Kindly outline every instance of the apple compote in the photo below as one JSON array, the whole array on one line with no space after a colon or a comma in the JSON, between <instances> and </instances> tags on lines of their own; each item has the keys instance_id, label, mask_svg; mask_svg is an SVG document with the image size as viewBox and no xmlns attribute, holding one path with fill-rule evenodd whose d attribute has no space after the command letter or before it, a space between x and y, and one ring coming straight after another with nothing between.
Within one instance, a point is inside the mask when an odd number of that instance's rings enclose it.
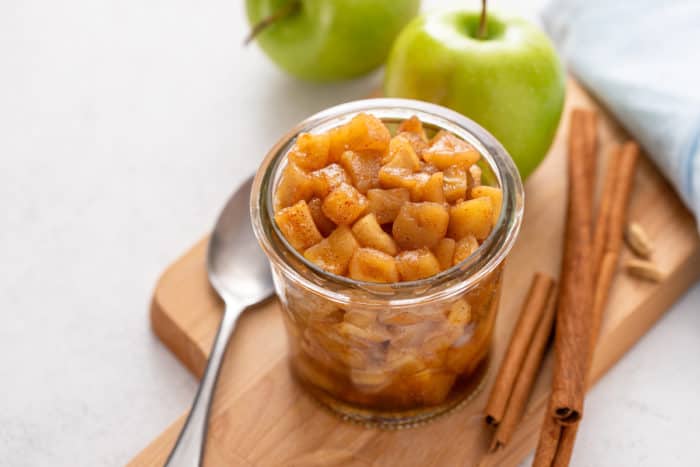
<instances>
[{"instance_id":1,"label":"apple compote","mask_svg":"<svg viewBox=\"0 0 700 467\"><path fill-rule=\"evenodd\" d=\"M270 259L289 337L291 365L296 378L322 402L349 418L382 424L405 424L423 420L454 407L478 387L486 371L501 285L502 262L519 228L522 206L520 181L506 153L494 155L485 150L483 142L473 136L471 141L433 123L421 107L450 112L435 106L417 103L416 114L392 119L370 110L352 113L343 123L298 133L268 157L256 179L253 197L254 228Z\"/></svg>"},{"instance_id":2,"label":"apple compote","mask_svg":"<svg viewBox=\"0 0 700 467\"><path fill-rule=\"evenodd\" d=\"M275 222L288 242L308 260L327 272L360 281L390 283L423 279L434 275L466 259L487 237L498 219L502 201L501 188L481 185L478 163L481 154L472 146L444 129L429 139L421 121L414 116L402 122L393 137L385 124L374 116L360 113L347 124L319 134L301 133L288 154L289 160L276 189L275 200Z\"/></svg>"}]
</instances>

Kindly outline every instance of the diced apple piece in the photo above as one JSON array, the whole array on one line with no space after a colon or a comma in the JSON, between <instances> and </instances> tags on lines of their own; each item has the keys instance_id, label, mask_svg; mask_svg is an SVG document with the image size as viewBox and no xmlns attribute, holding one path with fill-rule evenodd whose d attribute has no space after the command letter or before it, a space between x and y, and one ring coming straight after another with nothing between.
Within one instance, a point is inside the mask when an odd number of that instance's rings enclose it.
<instances>
[{"instance_id":1,"label":"diced apple piece","mask_svg":"<svg viewBox=\"0 0 700 467\"><path fill-rule=\"evenodd\" d=\"M392 334L391 345L399 349L420 347L421 343L425 340L425 336L435 327L435 321L428 321L424 319L420 319L413 324L401 324L400 325L388 327ZM421 317L423 309L412 309L406 310L402 309L394 310L389 307L380 311L378 315L379 322L385 323L389 323L388 319L392 317L396 319L403 315L410 317L411 315ZM439 320L445 320L444 313L440 310Z\"/></svg>"},{"instance_id":2,"label":"diced apple piece","mask_svg":"<svg viewBox=\"0 0 700 467\"><path fill-rule=\"evenodd\" d=\"M426 278L436 274L440 272L440 266L437 260L431 251L426 248L416 250L410 250L401 252L396 258L396 264L402 281L411 281Z\"/></svg>"},{"instance_id":3,"label":"diced apple piece","mask_svg":"<svg viewBox=\"0 0 700 467\"><path fill-rule=\"evenodd\" d=\"M389 152L382 162L387 167L408 169L410 172L414 172L420 169L421 165L421 161L407 139L399 135L391 139L389 147Z\"/></svg>"},{"instance_id":4,"label":"diced apple piece","mask_svg":"<svg viewBox=\"0 0 700 467\"><path fill-rule=\"evenodd\" d=\"M352 233L348 227L342 225L337 228L334 231L328 238L329 243L336 256L341 263L347 265L355 251L360 246Z\"/></svg>"},{"instance_id":5,"label":"diced apple piece","mask_svg":"<svg viewBox=\"0 0 700 467\"><path fill-rule=\"evenodd\" d=\"M418 249L424 247L434 247L445 235L449 221L449 215L446 207L440 203L422 202L420 203L407 203L402 206L392 226L392 233L399 246L404 249Z\"/></svg>"},{"instance_id":6,"label":"diced apple piece","mask_svg":"<svg viewBox=\"0 0 700 467\"><path fill-rule=\"evenodd\" d=\"M462 298L452 304L448 312L448 322L453 325L460 326L465 326L470 322L472 318L471 313L471 307L468 301Z\"/></svg>"},{"instance_id":7,"label":"diced apple piece","mask_svg":"<svg viewBox=\"0 0 700 467\"><path fill-rule=\"evenodd\" d=\"M365 368L374 361L379 359L379 352L374 349L358 348L351 346L344 348L344 352L338 355L338 359L347 367L360 369ZM345 369L344 373L348 371Z\"/></svg>"},{"instance_id":8,"label":"diced apple piece","mask_svg":"<svg viewBox=\"0 0 700 467\"><path fill-rule=\"evenodd\" d=\"M321 268L333 274L344 275L347 271L351 259L355 251L360 246L350 230L347 226L341 225L332 232L329 237L310 247L304 253L305 258L312 262Z\"/></svg>"},{"instance_id":9,"label":"diced apple piece","mask_svg":"<svg viewBox=\"0 0 700 467\"><path fill-rule=\"evenodd\" d=\"M402 205L410 200L410 195L408 190L404 188L396 188L392 189L374 189L368 190L367 195L369 204L368 208L370 212L374 213L379 224L385 224L394 221Z\"/></svg>"},{"instance_id":10,"label":"diced apple piece","mask_svg":"<svg viewBox=\"0 0 700 467\"><path fill-rule=\"evenodd\" d=\"M385 283L391 283L399 281L398 271L393 257L380 251L369 248L359 248L355 252L350 262L349 269L349 276L353 279L361 281Z\"/></svg>"},{"instance_id":11,"label":"diced apple piece","mask_svg":"<svg viewBox=\"0 0 700 467\"><path fill-rule=\"evenodd\" d=\"M315 224L307 203L302 200L293 205L280 210L275 216L275 220L278 226L289 243L297 250L303 251L321 241L322 237Z\"/></svg>"},{"instance_id":12,"label":"diced apple piece","mask_svg":"<svg viewBox=\"0 0 700 467\"><path fill-rule=\"evenodd\" d=\"M450 216L448 236L456 239L460 239L470 234L474 235L478 241L486 238L490 232L493 224L493 207L491 199L487 197L482 197L463 201L450 208Z\"/></svg>"},{"instance_id":13,"label":"diced apple piece","mask_svg":"<svg viewBox=\"0 0 700 467\"><path fill-rule=\"evenodd\" d=\"M402 137L396 137L391 140L389 153L385 158L385 163L381 168L379 172L379 181L381 186L385 188L406 188L412 191L416 189L422 177L428 174L418 173L413 173L420 169L421 162L413 149L406 139Z\"/></svg>"},{"instance_id":14,"label":"diced apple piece","mask_svg":"<svg viewBox=\"0 0 700 467\"><path fill-rule=\"evenodd\" d=\"M329 151L328 160L331 162L338 162L341 156L349 147L347 143L347 138L349 130L348 124L346 124L332 129L328 132L329 138Z\"/></svg>"},{"instance_id":15,"label":"diced apple piece","mask_svg":"<svg viewBox=\"0 0 700 467\"><path fill-rule=\"evenodd\" d=\"M426 182L420 185L418 197L420 201L426 201L440 203L445 203L444 186L443 188L444 180L444 176L442 172L438 172L431 175Z\"/></svg>"},{"instance_id":16,"label":"diced apple piece","mask_svg":"<svg viewBox=\"0 0 700 467\"><path fill-rule=\"evenodd\" d=\"M378 321L384 325L407 326L422 323L426 323L431 326L430 322L444 320L445 316L443 310L439 310L429 311L425 309L388 307L379 311L378 316ZM422 333L426 330L419 327L410 330L403 328L402 332ZM409 345L405 340L400 344ZM419 338L416 342L420 342Z\"/></svg>"},{"instance_id":17,"label":"diced apple piece","mask_svg":"<svg viewBox=\"0 0 700 467\"><path fill-rule=\"evenodd\" d=\"M341 155L340 164L351 177L352 183L361 193L365 194L369 189L379 187L379 182L380 158L374 154L370 153L359 153L351 151L346 151Z\"/></svg>"},{"instance_id":18,"label":"diced apple piece","mask_svg":"<svg viewBox=\"0 0 700 467\"><path fill-rule=\"evenodd\" d=\"M467 185L466 169L456 166L451 166L444 171L443 188L446 201L452 203L462 199L466 199Z\"/></svg>"},{"instance_id":19,"label":"diced apple piece","mask_svg":"<svg viewBox=\"0 0 700 467\"><path fill-rule=\"evenodd\" d=\"M395 310L387 309L385 310L380 310L378 316L379 322L388 325L392 325L403 326L420 323L425 321L421 314L416 312L401 310Z\"/></svg>"},{"instance_id":20,"label":"diced apple piece","mask_svg":"<svg viewBox=\"0 0 700 467\"><path fill-rule=\"evenodd\" d=\"M370 213L355 222L351 230L361 246L375 249L391 255L396 255L398 250L394 239L383 230L377 221L375 214Z\"/></svg>"},{"instance_id":21,"label":"diced apple piece","mask_svg":"<svg viewBox=\"0 0 700 467\"><path fill-rule=\"evenodd\" d=\"M339 357L344 354L345 345L337 334L333 332L333 326L326 324L319 324L319 327L309 328L305 329L299 346L305 356L326 370L341 374L345 372L345 367Z\"/></svg>"},{"instance_id":22,"label":"diced apple piece","mask_svg":"<svg viewBox=\"0 0 700 467\"><path fill-rule=\"evenodd\" d=\"M427 139L423 139L420 135L410 132L405 131L401 131L396 135L402 137L408 140L416 154L420 156L424 150L426 150L429 146Z\"/></svg>"},{"instance_id":23,"label":"diced apple piece","mask_svg":"<svg viewBox=\"0 0 700 467\"><path fill-rule=\"evenodd\" d=\"M295 146L289 153L289 159L294 163L306 170L317 170L327 165L330 142L330 138L327 133L315 134L305 133L301 133L297 138Z\"/></svg>"},{"instance_id":24,"label":"diced apple piece","mask_svg":"<svg viewBox=\"0 0 700 467\"><path fill-rule=\"evenodd\" d=\"M304 340L311 344L306 346L309 351L308 353L309 357L320 360L322 356L326 356L330 357L334 360L345 351L347 347L347 343L343 336L339 335L337 323L324 323L316 322L313 327L308 327L304 332Z\"/></svg>"},{"instance_id":25,"label":"diced apple piece","mask_svg":"<svg viewBox=\"0 0 700 467\"><path fill-rule=\"evenodd\" d=\"M391 346L387 352L386 359L386 366L388 371L397 372L404 375L410 375L426 369L425 364L415 350L407 348L399 348Z\"/></svg>"},{"instance_id":26,"label":"diced apple piece","mask_svg":"<svg viewBox=\"0 0 700 467\"><path fill-rule=\"evenodd\" d=\"M380 155L384 155L388 149L391 136L388 129L380 119L368 114L362 113L355 116L347 125L347 147L353 151L362 152L373 152Z\"/></svg>"},{"instance_id":27,"label":"diced apple piece","mask_svg":"<svg viewBox=\"0 0 700 467\"><path fill-rule=\"evenodd\" d=\"M342 275L345 270L336 262L335 253L331 250L328 239L323 239L318 243L308 248L304 253L304 257L322 269L333 274Z\"/></svg>"},{"instance_id":28,"label":"diced apple piece","mask_svg":"<svg viewBox=\"0 0 700 467\"><path fill-rule=\"evenodd\" d=\"M375 323L364 327L347 322L342 322L334 326L329 330L319 329L323 333L338 339L341 344L341 349L333 354L337 359L344 363L347 367L361 369L365 369L378 363L383 362L389 345L389 340L390 336L385 329ZM322 336L321 341L325 340Z\"/></svg>"},{"instance_id":29,"label":"diced apple piece","mask_svg":"<svg viewBox=\"0 0 700 467\"><path fill-rule=\"evenodd\" d=\"M409 177L414 180L415 180L415 184L411 187L409 189L412 201L417 202L423 201L422 199L424 188L429 181L431 177L428 173L418 172L413 174Z\"/></svg>"},{"instance_id":30,"label":"diced apple piece","mask_svg":"<svg viewBox=\"0 0 700 467\"><path fill-rule=\"evenodd\" d=\"M468 234L456 242L453 260L453 265L456 265L463 261L470 256L473 252L477 250L479 246L478 242L472 234Z\"/></svg>"},{"instance_id":31,"label":"diced apple piece","mask_svg":"<svg viewBox=\"0 0 700 467\"><path fill-rule=\"evenodd\" d=\"M282 174L275 193L275 206L276 210L288 207L302 200L309 200L313 194L313 185L311 176L294 163L288 163Z\"/></svg>"},{"instance_id":32,"label":"diced apple piece","mask_svg":"<svg viewBox=\"0 0 700 467\"><path fill-rule=\"evenodd\" d=\"M445 131L440 131L433 139L429 148L422 152L422 156L425 161L433 164L442 170L446 170L449 166L456 165L466 169L479 160L480 154L474 147L450 133Z\"/></svg>"},{"instance_id":33,"label":"diced apple piece","mask_svg":"<svg viewBox=\"0 0 700 467\"><path fill-rule=\"evenodd\" d=\"M312 198L308 203L309 209L311 213L313 219L318 229L323 236L328 236L337 226L323 213L322 208L322 203L321 199L317 198Z\"/></svg>"},{"instance_id":34,"label":"diced apple piece","mask_svg":"<svg viewBox=\"0 0 700 467\"><path fill-rule=\"evenodd\" d=\"M363 195L352 186L347 184L342 184L326 196L322 204L322 209L325 215L332 221L337 224L350 224L366 211L368 202L364 195Z\"/></svg>"},{"instance_id":35,"label":"diced apple piece","mask_svg":"<svg viewBox=\"0 0 700 467\"><path fill-rule=\"evenodd\" d=\"M491 199L493 210L493 224L495 225L497 222L499 217L502 204L502 193L501 189L495 187L482 185L484 186L480 186L472 188L471 193L472 198L476 198L487 197Z\"/></svg>"},{"instance_id":36,"label":"diced apple piece","mask_svg":"<svg viewBox=\"0 0 700 467\"><path fill-rule=\"evenodd\" d=\"M417 181L412 171L405 168L382 166L379 172L379 182L381 187L386 189L397 188L404 188L410 191L416 188Z\"/></svg>"},{"instance_id":37,"label":"diced apple piece","mask_svg":"<svg viewBox=\"0 0 700 467\"><path fill-rule=\"evenodd\" d=\"M311 173L311 177L313 185L313 193L320 198L324 198L334 189L338 187L343 183L350 184L351 180L341 165L334 163Z\"/></svg>"},{"instance_id":38,"label":"diced apple piece","mask_svg":"<svg viewBox=\"0 0 700 467\"><path fill-rule=\"evenodd\" d=\"M420 353L427 366L433 368L440 368L444 366L445 359L449 348L452 344L459 336L459 330L443 321L429 333L425 337L420 347Z\"/></svg>"},{"instance_id":39,"label":"diced apple piece","mask_svg":"<svg viewBox=\"0 0 700 467\"><path fill-rule=\"evenodd\" d=\"M413 115L408 119L404 120L398 127L398 132L408 132L419 135L423 140L427 141L426 134L421 121L417 116Z\"/></svg>"},{"instance_id":40,"label":"diced apple piece","mask_svg":"<svg viewBox=\"0 0 700 467\"><path fill-rule=\"evenodd\" d=\"M476 327L473 321L465 327L464 333L453 345L448 351L445 363L448 368L460 374L465 374L470 373L475 370L488 353L490 347L489 343L492 332L492 327L480 324Z\"/></svg>"},{"instance_id":41,"label":"diced apple piece","mask_svg":"<svg viewBox=\"0 0 700 467\"><path fill-rule=\"evenodd\" d=\"M428 148L428 140L421 121L415 116L412 117L402 122L399 126L398 131L398 135L405 137L410 143L416 153L420 155L424 149Z\"/></svg>"},{"instance_id":42,"label":"diced apple piece","mask_svg":"<svg viewBox=\"0 0 700 467\"><path fill-rule=\"evenodd\" d=\"M284 315L299 326L302 327L318 322L326 322L330 323L339 322L343 317L343 311L331 302L317 295L301 289L297 290L291 287L287 287L281 294L280 298L286 305L289 310L294 312Z\"/></svg>"},{"instance_id":43,"label":"diced apple piece","mask_svg":"<svg viewBox=\"0 0 700 467\"><path fill-rule=\"evenodd\" d=\"M457 376L453 373L442 370L432 369L427 369L404 378L405 383L408 387L408 392L412 394L416 398L416 402L428 405L436 405L442 403L447 397Z\"/></svg>"},{"instance_id":44,"label":"diced apple piece","mask_svg":"<svg viewBox=\"0 0 700 467\"><path fill-rule=\"evenodd\" d=\"M503 265L501 265L487 276L480 281L480 285L468 293L465 298L469 301L472 307L472 313L474 320L482 324L491 322L494 318L492 310L496 309L500 295L498 291L502 279Z\"/></svg>"},{"instance_id":45,"label":"diced apple piece","mask_svg":"<svg viewBox=\"0 0 700 467\"><path fill-rule=\"evenodd\" d=\"M440 265L441 270L447 269L453 266L453 261L455 249L455 240L448 237L445 237L438 242L433 249L434 254L438 261Z\"/></svg>"},{"instance_id":46,"label":"diced apple piece","mask_svg":"<svg viewBox=\"0 0 700 467\"><path fill-rule=\"evenodd\" d=\"M357 368L353 368L350 372L350 378L354 386L362 391L362 392L372 394L380 391L385 387L391 383L391 376L382 368L361 369Z\"/></svg>"},{"instance_id":47,"label":"diced apple piece","mask_svg":"<svg viewBox=\"0 0 700 467\"><path fill-rule=\"evenodd\" d=\"M474 164L469 168L468 173L468 183L471 188L477 187L481 185L482 169L478 165Z\"/></svg>"},{"instance_id":48,"label":"diced apple piece","mask_svg":"<svg viewBox=\"0 0 700 467\"><path fill-rule=\"evenodd\" d=\"M346 321L344 321L336 325L339 335L349 343L354 345L358 345L362 347L374 344L387 343L390 339L390 334L382 327L376 324L371 326L361 327Z\"/></svg>"},{"instance_id":49,"label":"diced apple piece","mask_svg":"<svg viewBox=\"0 0 700 467\"><path fill-rule=\"evenodd\" d=\"M351 309L345 313L344 317L344 321L359 327L364 328L368 327L376 323L377 319L377 312L373 310L359 308L355 309Z\"/></svg>"},{"instance_id":50,"label":"diced apple piece","mask_svg":"<svg viewBox=\"0 0 700 467\"><path fill-rule=\"evenodd\" d=\"M431 175L442 171L440 169L432 164L422 161L421 162L421 166L420 171L424 172Z\"/></svg>"},{"instance_id":51,"label":"diced apple piece","mask_svg":"<svg viewBox=\"0 0 700 467\"><path fill-rule=\"evenodd\" d=\"M465 373L468 368L474 365L478 362L477 358L480 352L481 348L475 345L470 342L473 337L474 329L474 325L466 327L467 331L463 338L458 339L458 343L464 340L464 344L452 347L448 351L445 363L449 369L459 374Z\"/></svg>"}]
</instances>

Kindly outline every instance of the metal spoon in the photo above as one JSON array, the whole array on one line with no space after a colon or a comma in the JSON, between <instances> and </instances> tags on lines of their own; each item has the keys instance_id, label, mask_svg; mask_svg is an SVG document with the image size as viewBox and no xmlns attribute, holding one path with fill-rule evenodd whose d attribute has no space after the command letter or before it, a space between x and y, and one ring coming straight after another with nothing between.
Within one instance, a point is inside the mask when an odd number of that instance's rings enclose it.
<instances>
[{"instance_id":1,"label":"metal spoon","mask_svg":"<svg viewBox=\"0 0 700 467\"><path fill-rule=\"evenodd\" d=\"M273 285L267 258L257 244L252 229L249 210L252 178L242 184L229 200L220 215L209 242L207 261L207 267L210 282L225 303L225 310L210 355L207 367L201 381L190 412L176 443L165 465L171 467L190 467L202 465L207 430L209 410L221 365L229 339L233 332L239 315L248 308L270 297L273 293Z\"/></svg>"}]
</instances>

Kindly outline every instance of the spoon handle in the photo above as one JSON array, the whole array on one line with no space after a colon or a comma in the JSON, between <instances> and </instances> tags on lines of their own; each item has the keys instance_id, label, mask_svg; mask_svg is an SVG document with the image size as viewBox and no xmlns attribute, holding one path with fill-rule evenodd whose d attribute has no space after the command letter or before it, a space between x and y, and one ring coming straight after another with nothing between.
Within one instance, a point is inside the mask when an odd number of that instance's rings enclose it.
<instances>
[{"instance_id":1,"label":"spoon handle","mask_svg":"<svg viewBox=\"0 0 700 467\"><path fill-rule=\"evenodd\" d=\"M206 369L202 378L190 412L165 465L169 467L194 467L202 465L208 422L209 411L222 361L223 361L228 342L235 328L237 320L243 307L236 306L232 307L226 302L224 314L215 338Z\"/></svg>"}]
</instances>

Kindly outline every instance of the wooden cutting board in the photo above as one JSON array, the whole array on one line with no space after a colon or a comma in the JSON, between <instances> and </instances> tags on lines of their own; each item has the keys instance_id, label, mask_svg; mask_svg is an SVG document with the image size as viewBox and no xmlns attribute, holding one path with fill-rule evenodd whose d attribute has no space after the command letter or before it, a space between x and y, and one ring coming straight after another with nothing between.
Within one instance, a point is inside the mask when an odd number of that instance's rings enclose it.
<instances>
[{"instance_id":1,"label":"wooden cutting board","mask_svg":"<svg viewBox=\"0 0 700 467\"><path fill-rule=\"evenodd\" d=\"M286 365L286 340L276 300L244 316L230 346L212 410L205 466L422 466L473 466L482 461L491 434L482 421L481 412L532 275L537 270L557 276L560 261L565 197L565 162L568 116L567 111L549 156L526 183L526 208L522 232L509 258L505 273L502 302L495 333L494 365L487 377L486 390L463 408L420 427L395 431L369 429L342 421L319 406L293 382ZM700 275L700 242L694 222L670 187L646 158L640 160L628 217L644 225L655 244L654 260L668 276L660 285L633 279L620 271L614 285L592 371L596 381L628 350ZM208 284L205 268L206 239L202 240L166 270L156 287L151 308L152 329L195 375L201 376L222 311L222 304ZM551 359L548 355L523 421L509 445L489 459L489 465L516 466L536 444L551 376ZM601 169L611 144L624 139L624 132L576 83L568 83L567 109L577 105L599 109ZM162 466L185 419L185 413L131 461L130 466ZM622 261L630 255L625 250Z\"/></svg>"}]
</instances>

